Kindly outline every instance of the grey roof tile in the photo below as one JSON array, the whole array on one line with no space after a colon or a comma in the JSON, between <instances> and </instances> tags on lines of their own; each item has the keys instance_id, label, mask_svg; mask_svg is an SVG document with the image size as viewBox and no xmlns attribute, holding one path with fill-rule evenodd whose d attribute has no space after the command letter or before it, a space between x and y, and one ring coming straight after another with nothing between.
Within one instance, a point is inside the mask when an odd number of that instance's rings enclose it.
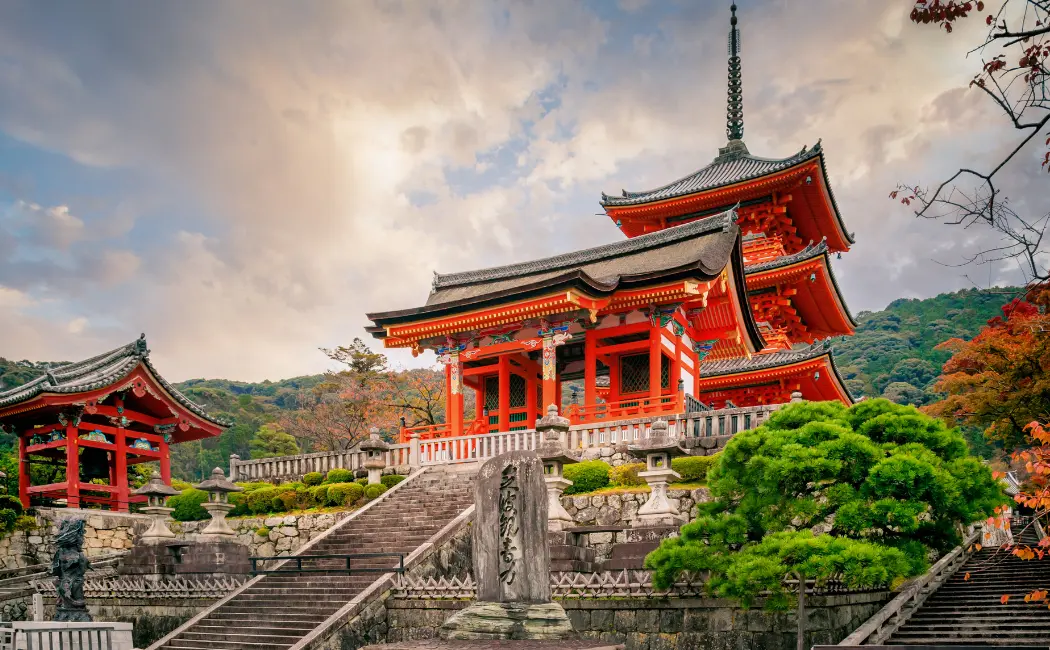
<instances>
[{"instance_id":1,"label":"grey roof tile","mask_svg":"<svg viewBox=\"0 0 1050 650\"><path fill-rule=\"evenodd\" d=\"M44 393L57 394L74 394L101 389L126 377L140 364L144 364L151 374L168 394L186 409L210 422L222 426L229 426L229 423L208 414L205 409L185 396L160 375L150 361L145 334L136 341L82 361L67 364L48 370L44 375L19 386L0 392L0 408L19 404Z\"/></svg>"},{"instance_id":2,"label":"grey roof tile","mask_svg":"<svg viewBox=\"0 0 1050 650\"><path fill-rule=\"evenodd\" d=\"M830 340L825 340L802 348L755 355L750 359L743 357L702 362L700 368L701 377L706 378L777 367L817 358L826 354L830 356L831 352Z\"/></svg>"}]
</instances>

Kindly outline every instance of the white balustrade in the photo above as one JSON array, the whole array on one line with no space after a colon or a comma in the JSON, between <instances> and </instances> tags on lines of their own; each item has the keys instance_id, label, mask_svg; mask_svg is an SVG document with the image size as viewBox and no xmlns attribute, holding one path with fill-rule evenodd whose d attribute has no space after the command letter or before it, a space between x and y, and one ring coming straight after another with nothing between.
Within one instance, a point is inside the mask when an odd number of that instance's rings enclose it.
<instances>
[{"instance_id":1,"label":"white balustrade","mask_svg":"<svg viewBox=\"0 0 1050 650\"><path fill-rule=\"evenodd\" d=\"M230 480L243 481L290 481L301 480L304 475L311 472L326 472L336 468L354 471L363 467L364 454L355 450L348 451L321 452L276 458L245 460L230 458ZM400 444L392 446L386 453L387 465L391 467L409 465L410 445Z\"/></svg>"}]
</instances>

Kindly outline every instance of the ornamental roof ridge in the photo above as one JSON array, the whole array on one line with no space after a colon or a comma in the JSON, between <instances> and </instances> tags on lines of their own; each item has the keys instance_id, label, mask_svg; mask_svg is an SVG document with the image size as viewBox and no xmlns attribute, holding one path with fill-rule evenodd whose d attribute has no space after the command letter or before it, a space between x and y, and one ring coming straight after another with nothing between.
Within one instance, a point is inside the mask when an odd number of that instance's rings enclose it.
<instances>
[{"instance_id":1,"label":"ornamental roof ridge","mask_svg":"<svg viewBox=\"0 0 1050 650\"><path fill-rule=\"evenodd\" d=\"M795 253L787 255L783 255L768 261L761 262L751 265L745 266L745 273L757 273L779 268L818 257L819 256L828 252L828 247L825 238L821 242L815 245L811 242L803 249Z\"/></svg>"},{"instance_id":2,"label":"ornamental roof ridge","mask_svg":"<svg viewBox=\"0 0 1050 650\"><path fill-rule=\"evenodd\" d=\"M42 393L71 394L86 392L103 388L127 377L141 362L162 388L177 402L196 415L219 426L231 426L228 422L209 415L204 408L184 396L159 374L149 359L150 351L146 342L145 333L133 342L81 361L64 364L49 370L43 375L24 384L0 392L0 408L24 402Z\"/></svg>"},{"instance_id":3,"label":"ornamental roof ridge","mask_svg":"<svg viewBox=\"0 0 1050 650\"><path fill-rule=\"evenodd\" d=\"M623 190L621 196L606 195L603 191L600 203L604 207L618 207L635 205L682 196L761 177L787 168L810 159L822 156L822 148L819 141L813 148L803 147L801 151L785 158L764 158L749 153L741 141L735 141L720 150L719 154L712 162L696 171L655 189L634 192Z\"/></svg>"},{"instance_id":4,"label":"ornamental roof ridge","mask_svg":"<svg viewBox=\"0 0 1050 650\"><path fill-rule=\"evenodd\" d=\"M805 347L762 354L753 355L750 359L743 357L702 362L700 368L702 378L708 378L737 373L777 367L803 361L807 361L825 355L830 357L833 350L830 338L814 343Z\"/></svg>"},{"instance_id":5,"label":"ornamental roof ridge","mask_svg":"<svg viewBox=\"0 0 1050 650\"><path fill-rule=\"evenodd\" d=\"M706 233L730 230L736 223L736 209L730 209L719 214L647 234L605 245L526 262L477 270L447 274L435 274L432 293L437 290L457 286L523 276L579 266L591 262L660 247Z\"/></svg>"}]
</instances>

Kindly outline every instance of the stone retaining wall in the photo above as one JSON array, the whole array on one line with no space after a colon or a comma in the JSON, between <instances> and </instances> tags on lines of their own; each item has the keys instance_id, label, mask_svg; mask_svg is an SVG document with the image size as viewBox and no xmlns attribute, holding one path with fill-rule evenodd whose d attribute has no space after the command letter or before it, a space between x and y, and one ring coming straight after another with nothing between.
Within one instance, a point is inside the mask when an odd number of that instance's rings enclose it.
<instances>
[{"instance_id":1,"label":"stone retaining wall","mask_svg":"<svg viewBox=\"0 0 1050 650\"><path fill-rule=\"evenodd\" d=\"M608 643L624 643L627 650L680 650L748 648L752 650L794 650L796 646L796 616L794 612L766 612L758 605L747 611L729 600L701 598L697 599L643 599L587 600L566 599L561 601L575 629L582 637ZM836 644L881 608L893 596L889 591L807 597L807 625L806 646ZM468 605L470 601L406 600L392 598L387 601L387 642L435 638L442 623L455 612Z\"/></svg>"},{"instance_id":2,"label":"stone retaining wall","mask_svg":"<svg viewBox=\"0 0 1050 650\"><path fill-rule=\"evenodd\" d=\"M54 538L61 520L69 518L83 518L86 522L84 551L90 557L99 556L130 549L136 536L148 529L150 518L144 515L121 513L110 513L106 511L59 508L36 508L37 529L23 532L13 532L0 539L0 569L11 569L40 564L49 564L55 551Z\"/></svg>"},{"instance_id":3,"label":"stone retaining wall","mask_svg":"<svg viewBox=\"0 0 1050 650\"><path fill-rule=\"evenodd\" d=\"M287 555L349 515L352 510L338 512L294 515L281 515L277 514L257 517L226 519L230 526L236 533L238 541L248 546L251 556ZM209 524L209 520L185 522L170 522L170 528L182 539L192 538Z\"/></svg>"},{"instance_id":4,"label":"stone retaining wall","mask_svg":"<svg viewBox=\"0 0 1050 650\"><path fill-rule=\"evenodd\" d=\"M618 494L603 494L588 496L562 496L562 504L577 526L626 526L634 524L639 507L649 498L649 492L631 492ZM668 490L669 501L677 508L680 513L690 521L695 518L695 505L712 500L708 488L699 488L691 490L675 489L672 484Z\"/></svg>"}]
</instances>

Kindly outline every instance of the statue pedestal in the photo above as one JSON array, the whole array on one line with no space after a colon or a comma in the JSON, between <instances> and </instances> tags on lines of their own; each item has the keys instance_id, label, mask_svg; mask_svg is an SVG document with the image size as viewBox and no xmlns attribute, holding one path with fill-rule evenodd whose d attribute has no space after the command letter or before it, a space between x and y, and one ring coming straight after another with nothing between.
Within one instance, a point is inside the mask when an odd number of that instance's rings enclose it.
<instances>
[{"instance_id":1,"label":"statue pedestal","mask_svg":"<svg viewBox=\"0 0 1050 650\"><path fill-rule=\"evenodd\" d=\"M560 531L565 528L574 526L575 522L561 504L561 497L565 489L572 485L572 481L559 476L548 476L544 477L548 495L548 531Z\"/></svg>"},{"instance_id":2,"label":"statue pedestal","mask_svg":"<svg viewBox=\"0 0 1050 650\"><path fill-rule=\"evenodd\" d=\"M458 612L448 619L441 628L439 634L444 640L556 640L573 638L575 634L564 610L559 603L546 603L538 604L477 602Z\"/></svg>"},{"instance_id":3,"label":"statue pedestal","mask_svg":"<svg viewBox=\"0 0 1050 650\"><path fill-rule=\"evenodd\" d=\"M658 526L681 526L686 520L670 502L667 497L667 486L670 480L681 477L678 473L668 468L639 472L639 477L643 478L651 488L650 498L638 510L637 519L641 526L649 527Z\"/></svg>"},{"instance_id":4,"label":"statue pedestal","mask_svg":"<svg viewBox=\"0 0 1050 650\"><path fill-rule=\"evenodd\" d=\"M207 527L202 530L200 534L201 539L215 541L233 540L237 534L228 524L225 519L228 513L235 508L234 504L223 502L206 502L201 504L204 509L209 513L211 520Z\"/></svg>"}]
</instances>

